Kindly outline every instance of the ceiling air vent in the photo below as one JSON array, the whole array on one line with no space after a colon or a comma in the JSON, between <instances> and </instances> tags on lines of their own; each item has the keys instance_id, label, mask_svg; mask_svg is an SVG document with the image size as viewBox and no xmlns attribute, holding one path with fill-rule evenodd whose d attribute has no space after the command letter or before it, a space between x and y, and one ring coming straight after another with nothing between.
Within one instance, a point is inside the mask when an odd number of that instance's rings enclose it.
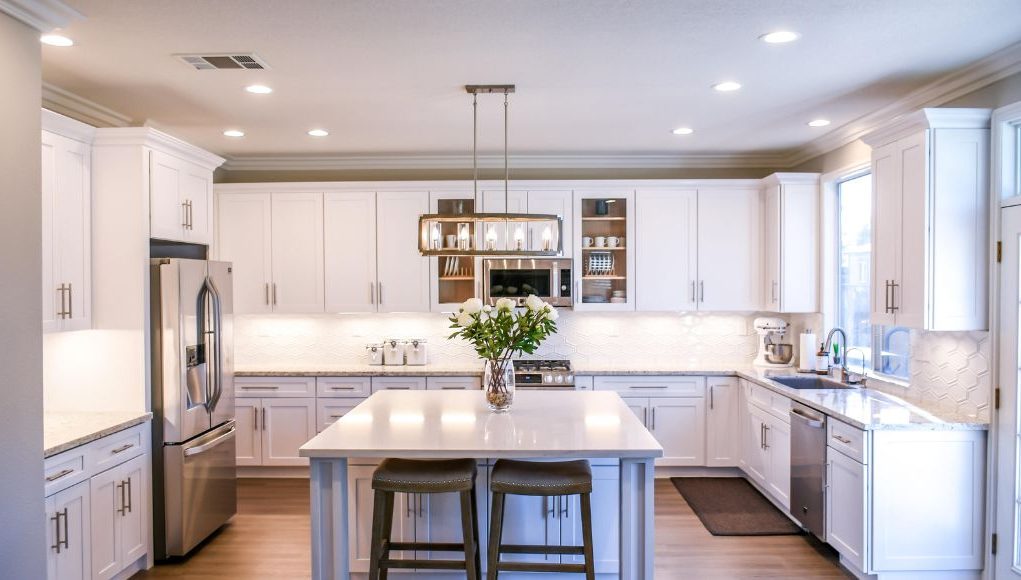
<instances>
[{"instance_id":1,"label":"ceiling air vent","mask_svg":"<svg viewBox=\"0 0 1021 580\"><path fill-rule=\"evenodd\" d=\"M253 53L221 53L217 54L179 54L175 56L182 61L197 70L236 69L261 70L270 68L259 56Z\"/></svg>"}]
</instances>

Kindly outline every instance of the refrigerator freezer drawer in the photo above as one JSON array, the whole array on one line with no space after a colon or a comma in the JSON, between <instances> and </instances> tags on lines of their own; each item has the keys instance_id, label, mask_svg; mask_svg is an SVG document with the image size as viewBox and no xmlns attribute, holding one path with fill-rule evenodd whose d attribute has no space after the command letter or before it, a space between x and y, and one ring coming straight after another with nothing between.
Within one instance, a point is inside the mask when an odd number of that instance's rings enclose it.
<instances>
[{"instance_id":1,"label":"refrigerator freezer drawer","mask_svg":"<svg viewBox=\"0 0 1021 580\"><path fill-rule=\"evenodd\" d=\"M233 420L184 444L166 446L164 452L165 470L166 547L168 556L183 556L225 523L236 513L237 503L236 489L235 442L236 428Z\"/></svg>"}]
</instances>

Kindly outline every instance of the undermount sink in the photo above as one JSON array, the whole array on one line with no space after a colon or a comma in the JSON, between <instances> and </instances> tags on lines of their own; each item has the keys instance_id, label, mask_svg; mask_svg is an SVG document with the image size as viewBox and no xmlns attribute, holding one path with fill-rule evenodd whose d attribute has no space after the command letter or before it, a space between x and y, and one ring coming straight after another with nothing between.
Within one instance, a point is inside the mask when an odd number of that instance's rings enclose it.
<instances>
[{"instance_id":1,"label":"undermount sink","mask_svg":"<svg viewBox=\"0 0 1021 580\"><path fill-rule=\"evenodd\" d=\"M775 376L769 378L774 381L787 387L799 390L818 390L841 389L850 389L854 387L845 384L828 378L809 376Z\"/></svg>"}]
</instances>

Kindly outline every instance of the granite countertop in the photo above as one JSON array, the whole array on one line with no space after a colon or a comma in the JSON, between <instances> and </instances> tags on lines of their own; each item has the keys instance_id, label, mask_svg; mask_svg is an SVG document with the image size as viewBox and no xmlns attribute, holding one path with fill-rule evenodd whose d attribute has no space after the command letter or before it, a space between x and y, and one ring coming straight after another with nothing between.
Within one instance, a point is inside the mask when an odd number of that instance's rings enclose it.
<instances>
[{"instance_id":1,"label":"granite countertop","mask_svg":"<svg viewBox=\"0 0 1021 580\"><path fill-rule=\"evenodd\" d=\"M239 377L322 376L376 376L380 377L393 376L480 376L484 373L481 364L465 365L446 365L440 364L392 366L357 364L344 364L340 365L326 365L311 367L307 366L297 367L276 366L268 367L235 367L234 376Z\"/></svg>"},{"instance_id":2,"label":"granite countertop","mask_svg":"<svg viewBox=\"0 0 1021 580\"><path fill-rule=\"evenodd\" d=\"M111 434L151 420L153 414L149 412L44 412L44 459L68 450L83 445Z\"/></svg>"},{"instance_id":3,"label":"granite countertop","mask_svg":"<svg viewBox=\"0 0 1021 580\"><path fill-rule=\"evenodd\" d=\"M338 457L517 458L555 457L560 458L649 458L663 456L663 448L623 401L613 392L572 391L550 392L525 391L516 393L512 413L491 413L482 391L466 391L383 391L375 394L300 448L300 456L332 458Z\"/></svg>"}]
</instances>

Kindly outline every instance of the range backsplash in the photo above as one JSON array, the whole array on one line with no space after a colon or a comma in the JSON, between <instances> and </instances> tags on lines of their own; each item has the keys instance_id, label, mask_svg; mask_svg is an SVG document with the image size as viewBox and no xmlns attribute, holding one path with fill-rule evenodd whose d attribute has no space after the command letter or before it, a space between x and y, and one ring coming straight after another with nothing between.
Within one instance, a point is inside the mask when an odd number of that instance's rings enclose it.
<instances>
[{"instance_id":1,"label":"range backsplash","mask_svg":"<svg viewBox=\"0 0 1021 580\"><path fill-rule=\"evenodd\" d=\"M729 314L613 313L589 313L562 311L558 334L545 342L534 357L571 359L578 366L614 367L679 365L712 369L751 365L757 350L757 336L751 324L756 315ZM431 364L470 364L478 360L473 351L462 340L447 340L450 331L446 317L438 314L335 314L331 315L240 315L235 317L235 361L240 368L261 369L327 366L365 362L365 344L387 338L420 338L428 340ZM932 410L948 411L988 420L991 400L990 345L987 332L912 332L911 387L873 380L870 385ZM797 350L797 336L806 327L821 329L820 315L792 315L790 340Z\"/></svg>"}]
</instances>

